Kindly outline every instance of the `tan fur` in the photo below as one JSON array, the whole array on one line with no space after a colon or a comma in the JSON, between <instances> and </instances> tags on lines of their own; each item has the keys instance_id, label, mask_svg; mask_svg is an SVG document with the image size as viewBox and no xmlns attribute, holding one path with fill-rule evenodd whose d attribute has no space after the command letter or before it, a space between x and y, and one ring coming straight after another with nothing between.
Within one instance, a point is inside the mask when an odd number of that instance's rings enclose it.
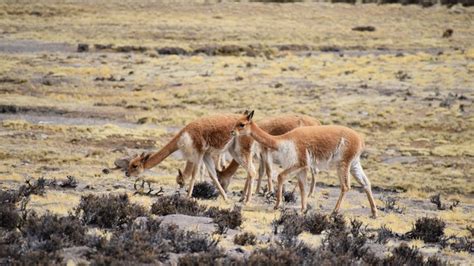
<instances>
[{"instance_id":1,"label":"tan fur","mask_svg":"<svg viewBox=\"0 0 474 266\"><path fill-rule=\"evenodd\" d=\"M320 125L319 121L311 117L304 115L281 115L261 120L257 122L260 128L272 135L280 135L288 132L295 128L303 126L311 126ZM271 165L273 162L269 161L268 149L264 147L260 147L258 156L260 160L258 181L256 191L259 192L261 185L261 180L264 174L267 173L269 191L273 191L272 180L273 175ZM239 164L237 161L233 160L229 166L221 172L218 171L219 182L221 183L224 189L227 189L232 177L238 168ZM254 142L253 138L249 136L239 136L239 142L240 146L237 149L241 158L248 158L251 154L251 149ZM249 189L250 180L247 180L245 186L242 200L249 201L251 197L251 192ZM313 192L313 188L311 186L309 196ZM314 174L313 176L312 184L314 187ZM251 178L249 174L247 178Z\"/></svg>"},{"instance_id":2,"label":"tan fur","mask_svg":"<svg viewBox=\"0 0 474 266\"><path fill-rule=\"evenodd\" d=\"M212 159L213 154L218 154L225 150L228 143L232 139L231 132L233 127L239 116L237 115L216 115L199 118L195 120L187 125L168 143L159 151L151 154L143 154L130 161L127 173L127 176L134 176L138 175L146 169L149 169L157 165L171 154L179 149L182 151L184 156L187 161L187 170L184 174L193 174L188 191L189 197L192 193L197 170L203 161L205 162L212 179L219 190L224 199L227 199L225 192L217 180L215 173L215 166ZM181 140L188 135L193 144L184 142Z\"/></svg>"},{"instance_id":3,"label":"tan fur","mask_svg":"<svg viewBox=\"0 0 474 266\"><path fill-rule=\"evenodd\" d=\"M275 208L278 208L281 201L283 183L288 175L294 174L298 175L299 182L304 182L303 178L306 176L306 171L310 168L317 168L320 163L328 162L336 166L340 180L341 192L338 201L334 210L336 213L339 209L344 195L350 188L349 172L354 175L359 182L364 185L372 211L372 215L376 218L377 212L371 189L370 182L365 175L360 165L359 157L364 147L364 143L362 137L353 130L349 128L341 126L322 126L300 127L282 135L277 136L273 136L269 134L252 121L253 111L247 115L242 116L237 122L232 133L237 136L244 135L249 135L262 145L277 153L291 154L292 147L294 147L295 158L288 158L285 170L278 175L278 183L277 200ZM303 186L301 190L301 196L302 210L306 209L306 197Z\"/></svg>"}]
</instances>

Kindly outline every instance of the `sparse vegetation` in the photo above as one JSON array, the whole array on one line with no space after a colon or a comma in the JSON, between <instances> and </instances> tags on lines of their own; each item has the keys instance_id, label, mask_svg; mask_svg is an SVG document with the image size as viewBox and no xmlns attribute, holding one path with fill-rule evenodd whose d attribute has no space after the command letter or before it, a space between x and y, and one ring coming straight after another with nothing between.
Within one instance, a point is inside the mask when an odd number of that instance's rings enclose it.
<instances>
[{"instance_id":1,"label":"sparse vegetation","mask_svg":"<svg viewBox=\"0 0 474 266\"><path fill-rule=\"evenodd\" d=\"M418 250L419 249L409 247L408 245L403 243L392 251L392 255L385 259L384 262L387 265L446 265L441 260L436 257L429 257L427 261L423 256Z\"/></svg>"},{"instance_id":2,"label":"sparse vegetation","mask_svg":"<svg viewBox=\"0 0 474 266\"><path fill-rule=\"evenodd\" d=\"M234 206L231 210L229 209L222 209L214 207L209 208L205 213L205 215L211 217L216 224L218 228L218 232L224 232L228 228L235 229L241 225L243 221L242 213L241 212L242 208L238 206Z\"/></svg>"},{"instance_id":3,"label":"sparse vegetation","mask_svg":"<svg viewBox=\"0 0 474 266\"><path fill-rule=\"evenodd\" d=\"M208 182L203 181L205 182L199 182L195 184L192 195L193 198L204 199L213 199L217 198L219 194L218 193L215 187L215 186Z\"/></svg>"},{"instance_id":4,"label":"sparse vegetation","mask_svg":"<svg viewBox=\"0 0 474 266\"><path fill-rule=\"evenodd\" d=\"M398 199L394 197L385 197L381 199L384 204L384 206L378 208L381 210L385 212L394 212L399 214L403 214L404 212L404 208L399 206L398 201Z\"/></svg>"},{"instance_id":5,"label":"sparse vegetation","mask_svg":"<svg viewBox=\"0 0 474 266\"><path fill-rule=\"evenodd\" d=\"M244 246L247 245L254 245L257 243L257 239L255 235L255 234L248 232L243 232L245 233L237 234L234 238L234 242L235 244Z\"/></svg>"},{"instance_id":6,"label":"sparse vegetation","mask_svg":"<svg viewBox=\"0 0 474 266\"><path fill-rule=\"evenodd\" d=\"M394 238L400 237L399 235L395 233L389 228L384 225L377 230L378 231L377 238L376 242L384 244L388 242L389 239Z\"/></svg>"},{"instance_id":7,"label":"sparse vegetation","mask_svg":"<svg viewBox=\"0 0 474 266\"><path fill-rule=\"evenodd\" d=\"M411 231L406 233L406 237L411 238L417 239L421 239L428 243L435 242L439 242L444 235L444 230L446 225L445 222L438 218L422 217L424 218L417 219Z\"/></svg>"},{"instance_id":8,"label":"sparse vegetation","mask_svg":"<svg viewBox=\"0 0 474 266\"><path fill-rule=\"evenodd\" d=\"M176 214L176 213L188 215L192 216L196 216L200 215L204 212L206 208L198 204L196 200L183 197L178 194L175 194L170 196L165 196L158 198L156 202L151 206L151 213L157 215L163 216L171 214Z\"/></svg>"},{"instance_id":9,"label":"sparse vegetation","mask_svg":"<svg viewBox=\"0 0 474 266\"><path fill-rule=\"evenodd\" d=\"M439 193L430 198L430 201L434 204L436 205L438 210L444 210L448 209L452 210L459 205L460 201L458 200L454 200L449 206L441 202L441 194Z\"/></svg>"},{"instance_id":10,"label":"sparse vegetation","mask_svg":"<svg viewBox=\"0 0 474 266\"><path fill-rule=\"evenodd\" d=\"M129 198L126 194L116 195L108 195L98 196L90 194L81 198L81 202L75 209L75 215L81 218L82 222L87 225L95 225L104 228L113 228L124 224L128 224L138 217L147 215L145 209L141 206L130 202Z\"/></svg>"},{"instance_id":11,"label":"sparse vegetation","mask_svg":"<svg viewBox=\"0 0 474 266\"><path fill-rule=\"evenodd\" d=\"M296 210L287 209L282 212L280 218L275 220L272 222L273 228L275 234L281 234L284 241L292 242L296 236L300 234L305 231L314 234L321 234L325 230L332 228L341 228L345 227L345 223L342 216L336 215L329 216L314 212L307 213L303 215L299 214Z\"/></svg>"},{"instance_id":12,"label":"sparse vegetation","mask_svg":"<svg viewBox=\"0 0 474 266\"><path fill-rule=\"evenodd\" d=\"M146 229L131 228L124 231L117 231L109 241L104 238L97 238L93 246L96 251L89 255L89 258L97 264L132 263L159 263L167 260L170 252L179 254L180 253L211 252L216 248L217 242L211 240L207 237L194 232L185 232L180 230L175 226L161 226L158 221L149 220Z\"/></svg>"},{"instance_id":13,"label":"sparse vegetation","mask_svg":"<svg viewBox=\"0 0 474 266\"><path fill-rule=\"evenodd\" d=\"M0 265L88 264L122 264L239 265L257 264L380 265L408 265L473 264L472 216L473 211L472 158L474 59L474 27L470 24L474 11L467 1L443 1L437 8L419 8L432 5L434 1L384 0L379 4L283 3L261 3L210 1L205 5L191 1L90 1L43 0L29 5L16 1L2 1L0 7L0 88ZM305 215L272 209L274 195L268 191L237 211L231 207L239 198L245 179L244 171L240 167L228 188L228 201L211 197L213 186L195 186L194 196L213 200L196 200L173 194L176 188L175 172L184 165L179 155L171 157L141 176L154 185L133 188L133 179L124 176L129 161L134 155L158 150L180 129L195 118L218 113L241 113L244 108L256 109L256 120L275 115L290 113L311 115L325 124L347 125L364 135L367 150L361 155L381 212L377 219L369 219L366 196L352 177L353 189L347 194L340 211L346 217L330 215L339 191L336 171L318 173L315 194L307 200L312 209ZM293 193L293 182L283 197L288 208L299 208L297 187ZM242 247L232 243L236 234L243 243L253 238L243 232L251 232L258 236L258 245ZM169 223L169 214L192 215L179 221L179 228ZM435 252L444 261L426 255ZM350 0L330 1L355 3Z\"/></svg>"},{"instance_id":14,"label":"sparse vegetation","mask_svg":"<svg viewBox=\"0 0 474 266\"><path fill-rule=\"evenodd\" d=\"M283 201L289 203L295 203L297 198L295 192L296 191L284 191L283 194Z\"/></svg>"}]
</instances>

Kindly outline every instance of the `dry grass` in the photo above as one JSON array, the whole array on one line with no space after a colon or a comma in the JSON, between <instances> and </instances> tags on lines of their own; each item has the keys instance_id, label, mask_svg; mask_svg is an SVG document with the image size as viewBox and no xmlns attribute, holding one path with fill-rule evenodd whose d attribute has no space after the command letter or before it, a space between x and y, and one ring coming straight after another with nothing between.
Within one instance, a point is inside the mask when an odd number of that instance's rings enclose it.
<instances>
[{"instance_id":1,"label":"dry grass","mask_svg":"<svg viewBox=\"0 0 474 266\"><path fill-rule=\"evenodd\" d=\"M382 212L377 220L368 219L367 199L353 191L341 207L347 216L355 216L373 229L384 225L398 233L406 233L417 218L427 214L440 217L447 222L446 234L467 235L466 224L472 224L473 184L474 119L472 106L474 77L474 29L467 23L474 15L473 8L462 9L459 14L442 7L424 9L414 6L339 5L300 3L296 4L226 3L214 5L153 3L149 1L110 1L99 3L82 0L69 3L47 0L40 4L0 3L0 30L4 37L0 44L17 44L23 40L34 40L41 44L53 42L67 43L72 52L0 53L0 77L14 80L0 83L0 106L12 105L31 108L29 112L0 114L0 187L5 188L20 186L26 176L56 178L74 175L81 185L75 192L47 191L45 197L34 196L30 204L34 209L66 214L83 194L108 192L131 193L134 180L124 179L122 173L101 174L101 170L121 156L157 149L165 144L177 130L193 119L206 114L240 112L245 109L256 109L256 119L283 113L301 113L317 117L324 124L346 124L364 135L367 146L367 156L362 163L374 186L387 188L400 187L407 190L399 198L426 200L438 191L448 198L460 199L462 208L433 214L431 210L409 209L405 216ZM193 49L208 45L259 45L271 53L267 56L158 56L154 50L141 53L92 52L75 53L77 43L125 45L141 45L149 48L171 46ZM271 234L271 221L279 214L258 198L243 209L242 230L260 234ZM185 166L178 156L172 156L146 175L156 189L162 186L170 193L175 190L176 169ZM330 212L336 197L332 189L317 187L316 196L308 200L317 211ZM232 209L236 196L226 203L221 200L198 200L203 205ZM230 187L231 191L241 191L246 173L240 168ZM338 184L336 172L320 173L316 179L326 184ZM308 45L313 51L278 51L278 45ZM353 32L351 27L372 24L377 31L369 33ZM149 207L153 201L143 196L131 196L130 201ZM440 38L447 27L455 29L452 39ZM338 47L339 53L319 52L320 47ZM317 243L317 239L302 235L304 241ZM41 16L30 14L39 11Z\"/></svg>"}]
</instances>

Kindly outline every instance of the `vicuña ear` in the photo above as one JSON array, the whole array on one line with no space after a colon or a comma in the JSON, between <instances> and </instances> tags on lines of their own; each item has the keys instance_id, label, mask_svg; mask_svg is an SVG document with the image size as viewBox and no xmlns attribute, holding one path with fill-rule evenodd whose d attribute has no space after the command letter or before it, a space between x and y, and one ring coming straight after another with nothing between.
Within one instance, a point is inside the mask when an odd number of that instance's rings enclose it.
<instances>
[{"instance_id":1,"label":"vicu\u00f1a ear","mask_svg":"<svg viewBox=\"0 0 474 266\"><path fill-rule=\"evenodd\" d=\"M253 110L248 114L247 115L247 120L250 121L252 120L254 114L254 110Z\"/></svg>"},{"instance_id":2,"label":"vicu\u00f1a ear","mask_svg":"<svg viewBox=\"0 0 474 266\"><path fill-rule=\"evenodd\" d=\"M179 177L183 177L183 175L180 169L178 169L178 175Z\"/></svg>"},{"instance_id":3,"label":"vicu\u00f1a ear","mask_svg":"<svg viewBox=\"0 0 474 266\"><path fill-rule=\"evenodd\" d=\"M248 115L249 113L248 109L247 111L246 109L243 113L243 115Z\"/></svg>"},{"instance_id":4,"label":"vicu\u00f1a ear","mask_svg":"<svg viewBox=\"0 0 474 266\"><path fill-rule=\"evenodd\" d=\"M151 154L149 153L145 154L144 152L141 156L141 159L142 163L146 162L149 158Z\"/></svg>"}]
</instances>

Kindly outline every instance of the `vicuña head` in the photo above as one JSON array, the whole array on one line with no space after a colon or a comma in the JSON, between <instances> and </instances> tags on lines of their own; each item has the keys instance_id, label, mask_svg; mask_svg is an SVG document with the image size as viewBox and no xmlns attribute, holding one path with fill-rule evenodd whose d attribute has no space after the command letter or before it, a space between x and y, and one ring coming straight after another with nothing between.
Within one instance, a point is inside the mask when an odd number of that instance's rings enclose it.
<instances>
[{"instance_id":1,"label":"vicu\u00f1a head","mask_svg":"<svg viewBox=\"0 0 474 266\"><path fill-rule=\"evenodd\" d=\"M243 116L237 121L235 126L231 133L233 137L234 136L246 135L250 135L250 126L249 126L252 122L253 114L254 116L254 110L250 111L246 110L245 112L244 110Z\"/></svg>"},{"instance_id":2,"label":"vicu\u00f1a head","mask_svg":"<svg viewBox=\"0 0 474 266\"><path fill-rule=\"evenodd\" d=\"M128 168L125 174L128 177L135 177L139 175L145 170L145 166L144 166L146 162L149 158L151 154L150 153L146 154L144 151L141 155L137 156L131 160L130 161L128 165Z\"/></svg>"}]
</instances>

